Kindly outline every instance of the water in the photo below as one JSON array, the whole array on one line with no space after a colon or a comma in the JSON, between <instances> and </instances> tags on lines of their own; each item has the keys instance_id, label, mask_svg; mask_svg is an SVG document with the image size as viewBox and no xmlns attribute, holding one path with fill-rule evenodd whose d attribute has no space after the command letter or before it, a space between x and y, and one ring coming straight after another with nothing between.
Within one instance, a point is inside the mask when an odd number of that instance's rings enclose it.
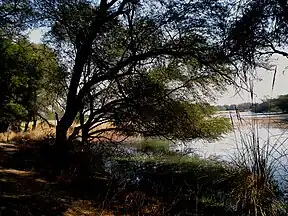
<instances>
[{"instance_id":1,"label":"water","mask_svg":"<svg viewBox=\"0 0 288 216\"><path fill-rule=\"evenodd\" d=\"M210 142L203 140L197 140L178 146L178 150L183 151L188 148L192 149L198 154L204 157L216 156L224 159L228 159L232 155L243 149L243 145L247 144L252 145L253 143L253 132L256 136L256 139L260 147L264 147L268 145L281 151L286 151L288 144L288 129L272 128L268 128L264 126L257 128L253 128L248 125L244 127L235 129L231 132L225 135L217 141Z\"/></svg>"},{"instance_id":2,"label":"water","mask_svg":"<svg viewBox=\"0 0 288 216\"><path fill-rule=\"evenodd\" d=\"M251 118L249 117L258 118L264 118L268 117L279 118L283 119L288 118L288 114L283 114L279 112L261 113L255 113L248 111L250 112L241 112L239 113L240 117L245 118ZM236 111L221 111L215 116L221 116L231 118L229 117L236 118L237 118L237 114Z\"/></svg>"},{"instance_id":3,"label":"water","mask_svg":"<svg viewBox=\"0 0 288 216\"><path fill-rule=\"evenodd\" d=\"M240 122L237 119L237 113L234 111L231 112L220 112L216 115L232 118L236 128L231 132L222 136L218 141L209 142L202 140L195 140L181 145L175 148L180 151L184 151L188 149L193 149L194 152L206 158L207 157L214 156L219 157L223 159L229 159L229 155L230 156L238 152L243 148L243 144L248 144L252 145L253 141L253 134L255 134L260 147L269 146L275 150L270 152L273 153L277 156L276 147L277 150L282 152L288 150L288 129L283 129L266 125L252 125L250 120L253 118L256 119L265 119L270 117L276 119L288 119L288 114L270 113L264 113L258 114L250 112L241 112L240 117L245 120L249 120L244 124L236 124Z\"/></svg>"},{"instance_id":4,"label":"water","mask_svg":"<svg viewBox=\"0 0 288 216\"><path fill-rule=\"evenodd\" d=\"M284 129L273 127L266 125L256 125L246 124L237 128L236 128L231 132L225 135L217 141L210 142L202 140L197 140L186 143L181 143L175 148L179 151L184 152L191 148L193 152L205 158L211 157L220 159L228 162L238 157L242 154L247 156L241 160L244 161L248 164L252 164L251 159L247 154L247 146L254 147L256 142L257 145L267 158L268 164L271 166L272 174L283 192L288 190L288 141L288 129ZM276 115L280 118L286 118L286 116L280 115ZM251 117L251 115L247 113L245 117ZM259 118L259 115L255 116Z\"/></svg>"}]
</instances>

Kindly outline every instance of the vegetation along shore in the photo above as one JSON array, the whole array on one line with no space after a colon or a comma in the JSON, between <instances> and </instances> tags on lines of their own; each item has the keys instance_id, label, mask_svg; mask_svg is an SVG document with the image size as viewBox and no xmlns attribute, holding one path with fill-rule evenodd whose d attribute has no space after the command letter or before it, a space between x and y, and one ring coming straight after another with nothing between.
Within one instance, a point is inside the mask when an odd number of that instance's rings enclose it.
<instances>
[{"instance_id":1,"label":"vegetation along shore","mask_svg":"<svg viewBox=\"0 0 288 216\"><path fill-rule=\"evenodd\" d=\"M2 0L0 4L0 216L32 216L45 215L84 216L115 215L184 216L188 215L203 216L283 216L288 214L287 181L287 130L288 96L284 94L266 98L255 104L254 80L260 81L260 73L272 73L271 96L277 85L278 66L271 61L277 56L287 59L288 3L284 1L268 0L261 1L207 0L155 0L151 1L139 0ZM251 102L241 101L234 105L216 105L219 97L232 91L249 93ZM216 154L200 154L196 147L204 151L207 146L215 149ZM230 151L223 156L223 146Z\"/></svg>"}]
</instances>

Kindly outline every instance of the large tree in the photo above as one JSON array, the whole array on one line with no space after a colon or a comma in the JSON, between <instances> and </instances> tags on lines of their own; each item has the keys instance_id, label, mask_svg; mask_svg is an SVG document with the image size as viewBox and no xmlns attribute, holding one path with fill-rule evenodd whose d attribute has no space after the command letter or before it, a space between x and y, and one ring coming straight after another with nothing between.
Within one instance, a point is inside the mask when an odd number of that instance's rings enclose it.
<instances>
[{"instance_id":1,"label":"large tree","mask_svg":"<svg viewBox=\"0 0 288 216\"><path fill-rule=\"evenodd\" d=\"M57 143L64 143L67 138L67 131L78 114L89 115L88 121L82 121L82 133L86 134L100 124L107 122L114 123L118 129L127 132L137 132L155 135L164 135L173 136L181 134L177 128L183 128L185 124L191 133L178 138L190 138L201 137L201 131L195 116L197 112L191 112L192 108L188 104L198 104L202 113L207 113L201 118L203 122L212 120L211 115L202 108L204 95L208 95L233 80L233 66L222 48L222 39L225 34L224 27L229 20L224 18L230 9L224 4L213 1L169 1L103 0L98 3L80 0L70 1L52 1L38 0L38 9L52 29L49 33L52 42L57 43L57 47L67 63L71 65L70 81L65 111L57 126ZM99 135L102 131L92 132Z\"/></svg>"},{"instance_id":2,"label":"large tree","mask_svg":"<svg viewBox=\"0 0 288 216\"><path fill-rule=\"evenodd\" d=\"M43 24L50 29L47 35L57 52L69 69L69 86L64 115L58 123L57 128L57 139L59 144L64 143L67 138L67 131L77 116L80 117L81 127L75 129L74 137L82 129L82 134L88 135L96 126L105 122L113 123L118 129L125 131L137 131L149 134L153 131L157 134L161 134L159 128L165 128L160 122L171 122L165 126L168 128L176 122L181 112L188 116L187 106L195 104L200 107L204 107L202 99L218 88L235 82L235 75L242 76L246 82L246 71L261 65L263 56L276 53L287 56L286 52L280 49L287 45L286 31L287 27L287 2L271 0L255 1L219 1L205 0L201 1L157 0L152 1L136 0L103 0L99 1L77 0L38 0L30 2L26 2L22 8L30 8L26 14L33 14L33 23ZM182 134L172 127L168 135ZM168 120L163 117L162 113L168 113L172 117ZM11 13L10 19L16 17L18 13ZM190 112L188 120L194 119ZM189 122L182 121L184 126ZM101 133L94 130L93 134ZM136 96L141 94L141 100ZM203 120L210 119L204 116ZM201 132L196 133L201 137ZM192 132L191 137L196 137ZM83 118L89 114L89 118ZM184 138L190 137L186 134Z\"/></svg>"}]
</instances>

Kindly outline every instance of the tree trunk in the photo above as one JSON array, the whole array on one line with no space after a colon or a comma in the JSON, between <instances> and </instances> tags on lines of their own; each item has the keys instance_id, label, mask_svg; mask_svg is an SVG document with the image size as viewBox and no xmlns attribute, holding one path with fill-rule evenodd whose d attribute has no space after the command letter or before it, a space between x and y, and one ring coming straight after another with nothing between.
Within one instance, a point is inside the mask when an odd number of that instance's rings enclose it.
<instances>
[{"instance_id":1,"label":"tree trunk","mask_svg":"<svg viewBox=\"0 0 288 216\"><path fill-rule=\"evenodd\" d=\"M29 123L30 123L32 116L31 118L31 114L29 114L27 122L25 124L24 132L27 132L29 127Z\"/></svg>"},{"instance_id":2,"label":"tree trunk","mask_svg":"<svg viewBox=\"0 0 288 216\"><path fill-rule=\"evenodd\" d=\"M0 124L0 133L2 133L7 132L9 128L9 124L6 122L3 123L2 121Z\"/></svg>"},{"instance_id":3,"label":"tree trunk","mask_svg":"<svg viewBox=\"0 0 288 216\"><path fill-rule=\"evenodd\" d=\"M83 125L82 130L82 141L84 145L88 140L89 136L88 135L88 131L89 131L87 127L87 125Z\"/></svg>"},{"instance_id":4,"label":"tree trunk","mask_svg":"<svg viewBox=\"0 0 288 216\"><path fill-rule=\"evenodd\" d=\"M56 127L56 144L58 145L62 145L66 143L67 139L67 134L68 128L63 125L60 124L60 120Z\"/></svg>"},{"instance_id":5,"label":"tree trunk","mask_svg":"<svg viewBox=\"0 0 288 216\"><path fill-rule=\"evenodd\" d=\"M27 122L25 124L24 132L27 132L28 130L29 125L30 121L28 119Z\"/></svg>"},{"instance_id":6,"label":"tree trunk","mask_svg":"<svg viewBox=\"0 0 288 216\"><path fill-rule=\"evenodd\" d=\"M106 18L106 14L107 8L104 8L102 13L104 17L98 17L102 19L94 20L89 29L88 36L87 40L83 42L83 44L79 47L77 47L77 51L71 79L68 90L66 105L65 112L63 116L56 126L56 145L62 145L67 143L67 132L69 128L73 123L77 114L81 109L82 98L79 99L77 96L77 92L83 71L84 66L88 59L92 45L93 41L96 37L97 33L101 31L101 27L108 21L103 18Z\"/></svg>"},{"instance_id":7,"label":"tree trunk","mask_svg":"<svg viewBox=\"0 0 288 216\"><path fill-rule=\"evenodd\" d=\"M35 130L37 125L37 120L35 118L33 121L32 130Z\"/></svg>"},{"instance_id":8,"label":"tree trunk","mask_svg":"<svg viewBox=\"0 0 288 216\"><path fill-rule=\"evenodd\" d=\"M85 124L85 117L83 111L84 110L81 110L80 117L80 122L82 133L82 144L84 145L86 142L88 138L88 132L87 128Z\"/></svg>"},{"instance_id":9,"label":"tree trunk","mask_svg":"<svg viewBox=\"0 0 288 216\"><path fill-rule=\"evenodd\" d=\"M65 146L67 143L67 133L69 128L73 123L77 114L77 108L73 106L69 106L68 108L68 102L67 105L65 112L63 116L57 124L56 129L56 145L61 146Z\"/></svg>"}]
</instances>

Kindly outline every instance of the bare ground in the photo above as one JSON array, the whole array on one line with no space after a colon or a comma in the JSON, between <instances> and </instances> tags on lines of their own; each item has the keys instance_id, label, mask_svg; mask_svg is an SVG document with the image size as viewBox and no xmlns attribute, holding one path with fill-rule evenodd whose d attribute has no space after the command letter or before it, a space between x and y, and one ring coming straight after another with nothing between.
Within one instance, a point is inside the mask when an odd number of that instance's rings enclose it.
<instances>
[{"instance_id":1,"label":"bare ground","mask_svg":"<svg viewBox=\"0 0 288 216\"><path fill-rule=\"evenodd\" d=\"M92 200L82 199L78 199L72 196L66 191L61 189L61 187L55 182L48 181L32 169L30 170L9 168L5 162L15 154L20 149L16 145L0 143L0 211L0 215L30 216L51 215L61 215L68 216L85 215L89 216L104 215L116 215L108 212L95 207L93 204Z\"/></svg>"},{"instance_id":2,"label":"bare ground","mask_svg":"<svg viewBox=\"0 0 288 216\"><path fill-rule=\"evenodd\" d=\"M145 197L145 193L133 189L120 191L117 195L117 199L110 199L115 195L109 181L104 178L97 178L90 182L86 182L78 184L66 184L61 181L52 179L44 173L48 170L41 171L37 165L37 161L31 162L31 154L34 157L37 152L34 145L26 145L0 143L0 216L10 215L15 216L57 216L61 215L66 216L85 216L132 215L152 215L156 216L162 208L162 205L156 200L145 206L135 206L134 203L138 200L142 201ZM50 156L47 159L56 160ZM107 193L111 191L112 195Z\"/></svg>"}]
</instances>

